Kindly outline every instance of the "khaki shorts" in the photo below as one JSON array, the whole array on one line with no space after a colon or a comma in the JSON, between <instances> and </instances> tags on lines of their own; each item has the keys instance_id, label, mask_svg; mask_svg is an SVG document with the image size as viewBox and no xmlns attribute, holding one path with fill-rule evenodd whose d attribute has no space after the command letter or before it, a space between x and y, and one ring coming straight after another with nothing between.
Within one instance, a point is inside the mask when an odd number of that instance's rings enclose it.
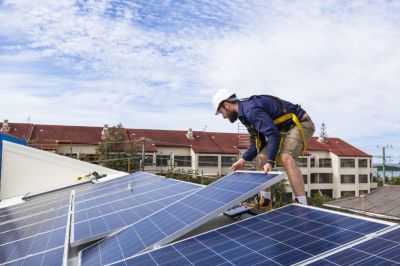
<instances>
[{"instance_id":1,"label":"khaki shorts","mask_svg":"<svg viewBox=\"0 0 400 266\"><path fill-rule=\"evenodd\" d=\"M286 154L290 154L296 161L298 157L303 151L304 147L302 138L299 130L296 126L291 129L285 134L285 139L277 155ZM303 115L303 116L300 122L303 128L304 133L306 138L308 142L315 132L315 128L314 124L307 113ZM263 166L265 165L267 157L267 144L260 152L259 156L256 159L256 170L263 170Z\"/></svg>"}]
</instances>

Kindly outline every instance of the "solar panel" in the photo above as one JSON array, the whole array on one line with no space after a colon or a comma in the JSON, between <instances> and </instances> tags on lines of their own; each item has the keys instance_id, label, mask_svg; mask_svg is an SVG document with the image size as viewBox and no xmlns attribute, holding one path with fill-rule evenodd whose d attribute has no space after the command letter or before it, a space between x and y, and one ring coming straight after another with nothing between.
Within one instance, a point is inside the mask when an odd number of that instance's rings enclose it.
<instances>
[{"instance_id":1,"label":"solar panel","mask_svg":"<svg viewBox=\"0 0 400 266\"><path fill-rule=\"evenodd\" d=\"M390 223L372 220L345 214L336 213L321 209L293 204L239 222L166 246L162 248L131 257L122 258L113 265L239 265L290 265L295 264L361 238L369 234L390 227Z\"/></svg>"},{"instance_id":2,"label":"solar panel","mask_svg":"<svg viewBox=\"0 0 400 266\"><path fill-rule=\"evenodd\" d=\"M67 194L61 193L58 190L54 195L51 193L43 197L24 203L0 209L0 224L5 222L7 223L11 221L31 216L36 216L41 213L46 213L53 210L67 207L69 203L69 199L70 191L76 190L72 188L68 188ZM104 182L93 184L89 187L81 187L77 188L77 197L74 202L86 201L94 198L99 197L122 190L126 190L127 185L131 183L134 187L143 186L164 179L164 177L154 175L152 174L139 172L133 174L109 180Z\"/></svg>"},{"instance_id":3,"label":"solar panel","mask_svg":"<svg viewBox=\"0 0 400 266\"><path fill-rule=\"evenodd\" d=\"M131 191L126 188L125 191L120 192L90 201L75 205L75 210L73 220L74 227L72 233L71 245L75 246L95 240L109 235L116 230L133 223L157 211L198 190L202 186L195 184L169 179L168 179L142 187L136 188Z\"/></svg>"},{"instance_id":4,"label":"solar panel","mask_svg":"<svg viewBox=\"0 0 400 266\"><path fill-rule=\"evenodd\" d=\"M31 265L40 266L44 266L55 265L53 266L63 265L63 259L64 247L59 247L54 249L43 252L30 256L15 260L14 261L3 264L3 265L12 266L33 266Z\"/></svg>"},{"instance_id":5,"label":"solar panel","mask_svg":"<svg viewBox=\"0 0 400 266\"><path fill-rule=\"evenodd\" d=\"M396 265L400 264L400 226L386 231L387 232L367 238L360 243L347 247L342 250L339 250L333 254L320 259L307 265L341 265L345 264L348 265L352 264L357 265Z\"/></svg>"},{"instance_id":6,"label":"solar panel","mask_svg":"<svg viewBox=\"0 0 400 266\"><path fill-rule=\"evenodd\" d=\"M87 265L107 264L112 263L121 259L130 257L147 249L167 243L181 236L226 210L234 206L257 192L278 182L285 176L281 173L272 173L268 174L242 171L233 173L203 188L175 203L170 205L165 208L130 226L108 238L87 248L80 252L80 260L82 264Z\"/></svg>"},{"instance_id":7,"label":"solar panel","mask_svg":"<svg viewBox=\"0 0 400 266\"><path fill-rule=\"evenodd\" d=\"M65 214L56 219L52 219L31 225L20 226L22 224L12 222L7 225L16 227L14 228L8 227L9 230L1 233L0 256L0 264L12 264L19 265L22 263L28 263L37 261L41 257L43 262L50 263L55 259L54 250L62 250L61 255L57 252L58 259L56 260L62 262L66 259L68 247L70 222L72 202L72 196L71 194L70 203L70 208L65 209Z\"/></svg>"}]
</instances>

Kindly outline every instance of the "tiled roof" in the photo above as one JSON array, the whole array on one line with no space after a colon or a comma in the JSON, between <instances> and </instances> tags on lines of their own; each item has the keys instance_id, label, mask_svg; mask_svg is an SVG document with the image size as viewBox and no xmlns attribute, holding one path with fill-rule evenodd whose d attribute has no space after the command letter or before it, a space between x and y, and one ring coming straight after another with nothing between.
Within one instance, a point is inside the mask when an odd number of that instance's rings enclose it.
<instances>
[{"instance_id":1,"label":"tiled roof","mask_svg":"<svg viewBox=\"0 0 400 266\"><path fill-rule=\"evenodd\" d=\"M354 197L345 199L341 199L333 201L327 203L327 205L341 208L351 210L366 212L394 217L400 218L400 185L386 185L382 187L371 192L364 196L360 197Z\"/></svg>"},{"instance_id":2,"label":"tiled roof","mask_svg":"<svg viewBox=\"0 0 400 266\"><path fill-rule=\"evenodd\" d=\"M312 137L308 144L308 146L307 150L310 151L330 151L334 154L341 157L373 157L358 149L346 142L338 138L325 138L325 139L324 143L319 142L317 137Z\"/></svg>"},{"instance_id":3,"label":"tiled roof","mask_svg":"<svg viewBox=\"0 0 400 266\"><path fill-rule=\"evenodd\" d=\"M141 144L138 140L143 137L153 140L150 142L145 142L145 148L146 152L154 152L163 147L183 147L192 148L195 153L208 153L237 154L238 148L242 149L248 148L243 143L238 147L239 139L239 135L235 133L193 131L193 139L189 139L186 135L188 131L178 130L135 129L124 129L125 146L130 144L127 142L131 142L141 149ZM67 144L71 143L76 144L96 145L102 141L101 134L103 127L74 126L54 125L38 125L18 123L10 123L10 130L9 134L29 141L32 145L37 144L51 145L49 143L60 144ZM326 138L324 143L317 142L317 137L313 137L309 142L307 151L330 151L339 156L364 157L372 157L339 138ZM305 155L310 154L306 151Z\"/></svg>"}]
</instances>

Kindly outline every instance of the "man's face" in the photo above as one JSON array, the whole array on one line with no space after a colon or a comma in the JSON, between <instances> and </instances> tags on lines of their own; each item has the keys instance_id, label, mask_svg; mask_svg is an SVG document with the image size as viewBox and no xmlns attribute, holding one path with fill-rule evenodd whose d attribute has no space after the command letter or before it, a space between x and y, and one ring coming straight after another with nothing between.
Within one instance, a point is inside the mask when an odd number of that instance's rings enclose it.
<instances>
[{"instance_id":1,"label":"man's face","mask_svg":"<svg viewBox=\"0 0 400 266\"><path fill-rule=\"evenodd\" d=\"M234 110L233 109L231 104L227 102L224 102L218 110L222 115L224 119L228 118L231 123L235 123L238 118L238 113Z\"/></svg>"}]
</instances>

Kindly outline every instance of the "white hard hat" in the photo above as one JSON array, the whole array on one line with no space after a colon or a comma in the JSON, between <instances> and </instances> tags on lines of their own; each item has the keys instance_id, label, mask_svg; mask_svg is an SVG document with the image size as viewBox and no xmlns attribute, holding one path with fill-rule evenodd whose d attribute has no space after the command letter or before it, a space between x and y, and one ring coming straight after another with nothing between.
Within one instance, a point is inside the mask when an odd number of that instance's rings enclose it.
<instances>
[{"instance_id":1,"label":"white hard hat","mask_svg":"<svg viewBox=\"0 0 400 266\"><path fill-rule=\"evenodd\" d=\"M219 113L218 108L219 110L220 105L223 101L230 100L237 100L236 95L235 93L225 88L221 88L223 89L219 89L214 95L212 99L213 105L216 112L215 114L218 115Z\"/></svg>"}]
</instances>

